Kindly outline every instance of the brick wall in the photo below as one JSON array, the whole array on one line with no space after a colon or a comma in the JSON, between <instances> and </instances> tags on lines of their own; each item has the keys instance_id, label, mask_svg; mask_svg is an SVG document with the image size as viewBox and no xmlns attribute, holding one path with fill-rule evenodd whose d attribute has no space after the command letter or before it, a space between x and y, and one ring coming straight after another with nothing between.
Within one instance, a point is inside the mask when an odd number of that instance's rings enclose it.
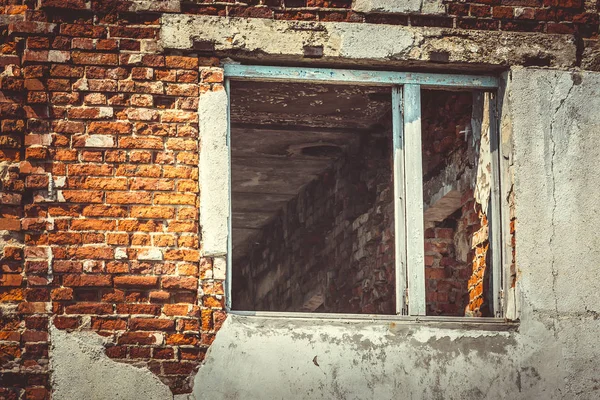
<instances>
[{"instance_id":1,"label":"brick wall","mask_svg":"<svg viewBox=\"0 0 600 400\"><path fill-rule=\"evenodd\" d=\"M453 27L457 29L496 30L554 33L570 36L578 43L578 64L598 71L598 3L591 0L490 0L445 2L446 14L435 16L395 13L359 13L352 10L350 0L268 0L245 3L213 2L86 0L0 0L0 256L0 379L3 383L0 397L48 398L48 321L63 329L92 329L113 340L106 353L119 361L144 363L177 392L189 391L188 376L200 361L224 317L222 282L212 280L212 259L200 257L197 217L198 186L196 166L199 146L196 105L200 91L222 89L222 74L214 67L220 62L208 53L173 54L162 50L158 39L162 13L184 13L276 19ZM531 64L544 65L544 60L531 60ZM514 217L510 227L514 238ZM514 261L511 272L516 277Z\"/></svg>"},{"instance_id":2,"label":"brick wall","mask_svg":"<svg viewBox=\"0 0 600 400\"><path fill-rule=\"evenodd\" d=\"M250 244L248 250L239 250L244 256L234 260L233 299L235 309L273 311L301 311L305 301L313 295L322 295L325 303L317 311L324 312L365 313L394 313L394 277L393 190L391 178L391 138L389 134L373 134L364 136L356 153L345 156L302 190Z\"/></svg>"},{"instance_id":3,"label":"brick wall","mask_svg":"<svg viewBox=\"0 0 600 400\"><path fill-rule=\"evenodd\" d=\"M223 283L212 280L212 259L201 258L198 230L198 160L199 142L197 106L199 91L222 90L222 71L209 68L216 63L214 59L160 54L157 39L160 18L158 14L115 14L120 2L91 4L93 8L74 12L53 8L31 9L31 4L17 5L2 3L2 16L10 19L3 32L0 113L2 117L1 155L2 169L2 243L0 351L1 397L47 398L48 392L48 323L65 330L90 329L110 339L105 353L115 360L145 365L176 393L190 391L190 375L201 361L223 319ZM82 2L43 2L44 6L88 7Z\"/></svg>"}]
</instances>

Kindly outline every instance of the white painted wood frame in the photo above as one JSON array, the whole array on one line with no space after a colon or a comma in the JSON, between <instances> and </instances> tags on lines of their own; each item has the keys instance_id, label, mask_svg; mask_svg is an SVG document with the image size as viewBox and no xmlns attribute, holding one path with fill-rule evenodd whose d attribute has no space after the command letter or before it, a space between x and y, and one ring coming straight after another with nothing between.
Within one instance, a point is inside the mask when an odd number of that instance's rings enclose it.
<instances>
[{"instance_id":1,"label":"white painted wood frame","mask_svg":"<svg viewBox=\"0 0 600 400\"><path fill-rule=\"evenodd\" d=\"M395 279L396 315L408 315L406 290L407 286L406 233L405 217L406 213L405 202L404 150L405 146L404 139L403 104L402 86L394 86L392 89L392 105L393 147L394 151L393 156L393 164L394 168L393 172L394 194L394 221L395 243Z\"/></svg>"},{"instance_id":2,"label":"white painted wood frame","mask_svg":"<svg viewBox=\"0 0 600 400\"><path fill-rule=\"evenodd\" d=\"M422 156L421 137L421 96L420 85L408 84L404 86L404 114L405 170L406 216L406 255L408 267L407 281L408 291L408 302L409 316L426 316L424 248L423 191Z\"/></svg>"},{"instance_id":3,"label":"white painted wood frame","mask_svg":"<svg viewBox=\"0 0 600 400\"><path fill-rule=\"evenodd\" d=\"M488 100L483 103L488 105L488 110L483 111L489 113L490 144L492 181L491 185L490 202L490 212L488 212L489 234L489 238L492 268L492 297L493 315L496 317L502 317L503 313L501 301L502 289L502 226L500 172L500 150L499 125L497 107L497 94L488 92L484 94Z\"/></svg>"}]
</instances>

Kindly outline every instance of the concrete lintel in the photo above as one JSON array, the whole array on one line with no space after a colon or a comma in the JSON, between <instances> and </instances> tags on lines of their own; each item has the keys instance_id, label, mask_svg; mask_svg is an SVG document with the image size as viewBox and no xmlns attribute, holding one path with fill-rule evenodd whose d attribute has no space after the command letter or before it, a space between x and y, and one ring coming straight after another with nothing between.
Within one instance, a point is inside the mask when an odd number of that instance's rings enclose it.
<instances>
[{"instance_id":1,"label":"concrete lintel","mask_svg":"<svg viewBox=\"0 0 600 400\"><path fill-rule=\"evenodd\" d=\"M567 35L557 35L537 33L497 32L440 28L412 27L377 24L300 21L277 21L266 19L244 18L225 18L214 16L182 15L164 15L160 36L164 48L194 50L196 44L209 44L216 54L241 57L245 54L266 59L289 59L307 61L304 57L306 46L323 48L323 57L315 61L338 61L403 62L413 64L417 62L442 65L455 64L492 65L529 65L534 64L560 68L574 67L576 60L576 45L573 39Z\"/></svg>"}]
</instances>

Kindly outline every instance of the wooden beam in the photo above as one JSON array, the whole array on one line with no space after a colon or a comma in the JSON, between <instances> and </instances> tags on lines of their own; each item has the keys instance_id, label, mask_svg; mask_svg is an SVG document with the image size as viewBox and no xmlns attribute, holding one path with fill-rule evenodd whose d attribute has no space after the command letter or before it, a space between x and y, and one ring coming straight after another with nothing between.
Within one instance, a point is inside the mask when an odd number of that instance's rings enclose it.
<instances>
[{"instance_id":1,"label":"wooden beam","mask_svg":"<svg viewBox=\"0 0 600 400\"><path fill-rule=\"evenodd\" d=\"M334 84L350 83L355 84L392 86L397 85L416 85L438 87L452 87L493 89L499 87L497 78L489 76L404 72L396 72L336 69L289 67L254 66L247 65L226 64L224 68L226 78L233 79L276 81L282 80L288 82L320 82Z\"/></svg>"},{"instance_id":2,"label":"wooden beam","mask_svg":"<svg viewBox=\"0 0 600 400\"><path fill-rule=\"evenodd\" d=\"M408 272L409 316L426 316L425 287L424 240L423 199L423 185L421 135L421 98L419 85L410 84L404 86L404 106L405 166L406 214L406 248Z\"/></svg>"}]
</instances>

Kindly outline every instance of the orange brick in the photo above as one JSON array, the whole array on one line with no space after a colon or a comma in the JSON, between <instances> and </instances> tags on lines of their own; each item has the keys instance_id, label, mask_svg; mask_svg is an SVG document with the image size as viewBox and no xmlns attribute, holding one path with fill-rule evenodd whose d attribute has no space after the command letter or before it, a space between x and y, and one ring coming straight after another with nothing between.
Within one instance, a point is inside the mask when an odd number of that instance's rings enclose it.
<instances>
[{"instance_id":1,"label":"orange brick","mask_svg":"<svg viewBox=\"0 0 600 400\"><path fill-rule=\"evenodd\" d=\"M115 287L122 287L126 288L133 287L155 287L158 283L158 277L154 276L116 276L114 280Z\"/></svg>"},{"instance_id":2,"label":"orange brick","mask_svg":"<svg viewBox=\"0 0 600 400\"><path fill-rule=\"evenodd\" d=\"M103 193L104 192L98 191L72 190L65 190L61 192L66 202L83 203L102 203Z\"/></svg>"},{"instance_id":3,"label":"orange brick","mask_svg":"<svg viewBox=\"0 0 600 400\"><path fill-rule=\"evenodd\" d=\"M138 206L133 206L131 209L131 217L136 218L154 218L169 219L174 217L175 213L175 209L172 207L166 207L156 206L152 207Z\"/></svg>"},{"instance_id":4,"label":"orange brick","mask_svg":"<svg viewBox=\"0 0 600 400\"><path fill-rule=\"evenodd\" d=\"M132 232L136 231L145 232L156 232L162 230L162 224L157 222L153 221L142 222L138 220L119 220L119 230Z\"/></svg>"},{"instance_id":5,"label":"orange brick","mask_svg":"<svg viewBox=\"0 0 600 400\"><path fill-rule=\"evenodd\" d=\"M18 274L2 274L0 277L0 286L20 286L23 280L23 276Z\"/></svg>"},{"instance_id":6,"label":"orange brick","mask_svg":"<svg viewBox=\"0 0 600 400\"><path fill-rule=\"evenodd\" d=\"M190 306L187 304L165 304L163 307L163 312L165 315L172 316L189 316L189 312Z\"/></svg>"},{"instance_id":7,"label":"orange brick","mask_svg":"<svg viewBox=\"0 0 600 400\"><path fill-rule=\"evenodd\" d=\"M172 249L164 252L164 260L171 260L188 261L195 262L199 261L199 251L195 250Z\"/></svg>"},{"instance_id":8,"label":"orange brick","mask_svg":"<svg viewBox=\"0 0 600 400\"><path fill-rule=\"evenodd\" d=\"M155 204L180 205L196 205L196 195L192 194L182 194L168 193L164 194L160 193L156 193L154 197Z\"/></svg>"},{"instance_id":9,"label":"orange brick","mask_svg":"<svg viewBox=\"0 0 600 400\"><path fill-rule=\"evenodd\" d=\"M4 288L0 289L0 303L7 302L14 302L23 301L24 299L24 293L23 289L9 289Z\"/></svg>"},{"instance_id":10,"label":"orange brick","mask_svg":"<svg viewBox=\"0 0 600 400\"><path fill-rule=\"evenodd\" d=\"M199 343L199 335L191 334L182 334L176 333L178 334L173 334L167 335L166 340L166 345L174 345L179 346L184 345L197 346Z\"/></svg>"},{"instance_id":11,"label":"orange brick","mask_svg":"<svg viewBox=\"0 0 600 400\"><path fill-rule=\"evenodd\" d=\"M67 232L60 232L56 233L50 233L48 236L48 242L51 244L78 244L82 242L81 234L77 233Z\"/></svg>"},{"instance_id":12,"label":"orange brick","mask_svg":"<svg viewBox=\"0 0 600 400\"><path fill-rule=\"evenodd\" d=\"M107 236L107 244L112 245L128 245L129 243L129 235L124 233L108 233Z\"/></svg>"},{"instance_id":13,"label":"orange brick","mask_svg":"<svg viewBox=\"0 0 600 400\"><path fill-rule=\"evenodd\" d=\"M132 133L132 124L127 122L104 122L94 121L89 125L88 130L88 134L96 134L119 135L124 135Z\"/></svg>"},{"instance_id":14,"label":"orange brick","mask_svg":"<svg viewBox=\"0 0 600 400\"><path fill-rule=\"evenodd\" d=\"M127 210L125 207L121 207L113 205L109 206L105 205L90 205L83 208L82 213L83 216L100 217L122 217L127 215Z\"/></svg>"},{"instance_id":15,"label":"orange brick","mask_svg":"<svg viewBox=\"0 0 600 400\"><path fill-rule=\"evenodd\" d=\"M170 293L165 291L160 290L162 291L153 291L149 293L149 298L151 302L158 303L164 303L169 301L170 299Z\"/></svg>"},{"instance_id":16,"label":"orange brick","mask_svg":"<svg viewBox=\"0 0 600 400\"><path fill-rule=\"evenodd\" d=\"M149 178L134 178L130 184L130 190L150 190L169 191L174 189L174 181L171 179Z\"/></svg>"},{"instance_id":17,"label":"orange brick","mask_svg":"<svg viewBox=\"0 0 600 400\"><path fill-rule=\"evenodd\" d=\"M198 285L198 281L196 278L190 277L166 276L162 276L161 282L162 288L167 289L197 290Z\"/></svg>"},{"instance_id":18,"label":"orange brick","mask_svg":"<svg viewBox=\"0 0 600 400\"><path fill-rule=\"evenodd\" d=\"M144 138L130 137L126 136L120 138L119 143L119 148L134 149L163 149L164 145L163 140L160 138L142 137Z\"/></svg>"},{"instance_id":19,"label":"orange brick","mask_svg":"<svg viewBox=\"0 0 600 400\"><path fill-rule=\"evenodd\" d=\"M109 247L95 247L89 246L91 247L83 247L75 249L74 254L72 254L72 257L78 259L114 259L114 249Z\"/></svg>"},{"instance_id":20,"label":"orange brick","mask_svg":"<svg viewBox=\"0 0 600 400\"><path fill-rule=\"evenodd\" d=\"M109 176L113 174L113 166L106 164L99 165L89 164L77 165L68 165L68 175L73 176Z\"/></svg>"},{"instance_id":21,"label":"orange brick","mask_svg":"<svg viewBox=\"0 0 600 400\"><path fill-rule=\"evenodd\" d=\"M199 61L197 57L173 56L166 56L165 59L166 66L169 68L196 70L199 65Z\"/></svg>"},{"instance_id":22,"label":"orange brick","mask_svg":"<svg viewBox=\"0 0 600 400\"><path fill-rule=\"evenodd\" d=\"M173 221L168 224L168 229L166 229L170 232L196 232L198 231L198 227L196 223L194 222L189 222Z\"/></svg>"},{"instance_id":23,"label":"orange brick","mask_svg":"<svg viewBox=\"0 0 600 400\"><path fill-rule=\"evenodd\" d=\"M151 194L147 192L112 192L106 194L106 202L110 204L151 204L152 200Z\"/></svg>"},{"instance_id":24,"label":"orange brick","mask_svg":"<svg viewBox=\"0 0 600 400\"><path fill-rule=\"evenodd\" d=\"M72 220L71 225L71 230L90 231L90 230L99 231L114 230L116 227L116 222L113 220L105 220L83 219L78 220Z\"/></svg>"},{"instance_id":25,"label":"orange brick","mask_svg":"<svg viewBox=\"0 0 600 400\"><path fill-rule=\"evenodd\" d=\"M187 179L192 178L192 179L196 178L197 180L198 173L197 169L192 167L184 166L164 166L164 177L169 178L183 178Z\"/></svg>"},{"instance_id":26,"label":"orange brick","mask_svg":"<svg viewBox=\"0 0 600 400\"><path fill-rule=\"evenodd\" d=\"M106 268L108 273L116 274L119 273L125 273L129 272L129 267L128 263L124 262L115 261L111 261L106 264Z\"/></svg>"},{"instance_id":27,"label":"orange brick","mask_svg":"<svg viewBox=\"0 0 600 400\"><path fill-rule=\"evenodd\" d=\"M119 178L109 177L103 178L89 177L85 178L81 177L75 178L68 178L67 183L70 188L96 189L103 190L127 190L128 186L127 178Z\"/></svg>"}]
</instances>

